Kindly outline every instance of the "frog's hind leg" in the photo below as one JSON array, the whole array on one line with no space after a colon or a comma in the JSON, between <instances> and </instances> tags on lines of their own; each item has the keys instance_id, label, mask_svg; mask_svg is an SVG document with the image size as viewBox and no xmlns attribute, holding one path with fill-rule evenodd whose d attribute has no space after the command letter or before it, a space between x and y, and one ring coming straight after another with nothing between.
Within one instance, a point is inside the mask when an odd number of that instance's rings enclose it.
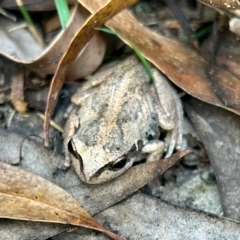
<instances>
[{"instance_id":1,"label":"frog's hind leg","mask_svg":"<svg viewBox=\"0 0 240 240\"><path fill-rule=\"evenodd\" d=\"M182 104L176 91L166 78L158 71L154 68L153 73L154 79L154 83L156 95L152 94L156 111L158 115L159 123L161 128L167 131L167 135L165 141L164 139L165 145L165 158L171 156L175 148L178 150L181 148L182 140L183 116Z\"/></svg>"}]
</instances>

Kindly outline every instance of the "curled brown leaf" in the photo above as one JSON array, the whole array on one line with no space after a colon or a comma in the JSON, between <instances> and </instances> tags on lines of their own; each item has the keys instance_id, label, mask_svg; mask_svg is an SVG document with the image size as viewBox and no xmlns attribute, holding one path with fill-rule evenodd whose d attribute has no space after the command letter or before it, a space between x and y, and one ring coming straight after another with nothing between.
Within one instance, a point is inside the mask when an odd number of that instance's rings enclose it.
<instances>
[{"instance_id":1,"label":"curled brown leaf","mask_svg":"<svg viewBox=\"0 0 240 240\"><path fill-rule=\"evenodd\" d=\"M76 226L80 226L96 230L104 233L114 239L121 239L120 237L109 231L97 222L74 198L62 189L50 182L38 176L13 166L0 162L0 218L8 218L22 220L59 223L64 224L70 224Z\"/></svg>"}]
</instances>

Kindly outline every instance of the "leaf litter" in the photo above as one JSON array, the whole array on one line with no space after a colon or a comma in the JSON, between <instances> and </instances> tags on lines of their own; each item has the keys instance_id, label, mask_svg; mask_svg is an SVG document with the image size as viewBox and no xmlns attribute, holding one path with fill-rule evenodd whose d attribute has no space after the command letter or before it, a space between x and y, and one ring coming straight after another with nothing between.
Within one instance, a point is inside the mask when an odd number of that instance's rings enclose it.
<instances>
[{"instance_id":1,"label":"leaf litter","mask_svg":"<svg viewBox=\"0 0 240 240\"><path fill-rule=\"evenodd\" d=\"M227 53L226 55L228 59L228 70L224 65L224 57L220 60L223 66L215 70L213 77L217 80L217 85L211 87L211 74L209 75L208 63L209 59L202 57L201 52L189 48L178 42L164 38L148 30L140 24L132 16L129 12L126 10L108 22L108 26L118 33L119 36L128 44L130 39L143 53L146 57L172 80L177 85L188 93L202 100L236 113L239 114L239 110L238 106L239 100L239 87L236 67L234 70L234 64L236 64L238 59L232 60L231 56ZM23 87L21 83L12 86L20 89L19 93L15 90L17 95L12 95L13 100L16 102L15 106L23 100ZM98 4L102 1L97 2L93 1L87 3L83 0L82 1L90 11L97 11L93 9L101 6L93 4ZM238 203L234 201L233 206L234 211L231 209L226 211L230 217L233 217L238 208ZM217 89L221 94L220 98L213 92ZM217 173L221 173L221 167L217 169ZM228 208L228 199L224 202ZM139 31L143 37L139 38ZM227 101L222 101L221 97L226 100ZM34 63L31 68L34 69ZM36 65L36 72L38 67L37 65ZM211 160L213 164L215 160ZM221 175L219 175L219 179L221 179ZM94 187L90 190L94 191ZM210 158L212 158L210 151ZM135 27L137 31L134 31ZM236 220L238 217L236 214ZM231 146L226 147L231 148Z\"/></svg>"},{"instance_id":2,"label":"leaf litter","mask_svg":"<svg viewBox=\"0 0 240 240\"><path fill-rule=\"evenodd\" d=\"M95 229L99 227L88 213L81 206L78 202L62 189L50 182L38 176L13 166L4 163L0 163L0 188L1 204L0 213L1 217L32 221L55 222L65 224L71 224L77 226L82 226ZM70 192L94 214L99 212L132 194L152 179L161 174L174 164L180 158L189 152L187 151L177 153L170 158L154 162L138 165L132 168L124 175L111 182L101 185L91 186L87 186L83 183L79 186L72 182L73 185L67 190ZM25 147L23 158L20 164L23 168L31 169L38 174L50 177L53 170L50 166L48 162L57 163L60 159L54 161L49 159L50 155L46 151L46 149L38 149L37 144L30 141ZM8 144L3 144L11 138L11 134L6 135L2 132L3 140L0 151L3 151L9 147ZM57 177L62 184L67 186L72 181L62 178L60 174ZM32 153L25 150L30 148L35 149ZM46 164L49 165L49 169L44 170ZM73 180L76 176L68 176ZM15 146L19 148L16 144L12 147L13 151ZM45 151L47 155L42 155ZM7 154L4 159L8 158ZM17 139L16 135L14 138Z\"/></svg>"}]
</instances>

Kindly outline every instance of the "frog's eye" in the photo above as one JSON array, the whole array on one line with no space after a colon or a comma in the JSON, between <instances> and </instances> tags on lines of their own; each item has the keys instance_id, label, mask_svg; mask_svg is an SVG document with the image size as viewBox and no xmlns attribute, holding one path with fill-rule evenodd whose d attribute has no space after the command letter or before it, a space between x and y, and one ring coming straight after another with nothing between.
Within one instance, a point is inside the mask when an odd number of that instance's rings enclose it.
<instances>
[{"instance_id":1,"label":"frog's eye","mask_svg":"<svg viewBox=\"0 0 240 240\"><path fill-rule=\"evenodd\" d=\"M117 171L125 167L125 166L127 162L127 160L126 156L122 156L122 157L117 159L117 160L110 164L112 165L109 166L109 170L110 169L113 171Z\"/></svg>"}]
</instances>

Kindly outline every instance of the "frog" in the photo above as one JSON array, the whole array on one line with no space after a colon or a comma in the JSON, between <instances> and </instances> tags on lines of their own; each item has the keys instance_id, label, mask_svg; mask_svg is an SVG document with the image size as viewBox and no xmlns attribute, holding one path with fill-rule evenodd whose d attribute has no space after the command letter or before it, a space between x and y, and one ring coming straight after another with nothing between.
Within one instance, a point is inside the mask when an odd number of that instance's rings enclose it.
<instances>
[{"instance_id":1,"label":"frog","mask_svg":"<svg viewBox=\"0 0 240 240\"><path fill-rule=\"evenodd\" d=\"M71 163L77 174L82 180L88 184L101 184L112 180L123 174L136 163L143 160L150 161L155 161L160 159L164 153L165 158L171 156L174 150L181 148L182 134L182 122L183 114L181 102L176 91L160 71L152 67L153 82L150 81L150 77L144 67L135 56L131 56L123 60L112 65L107 72L107 77L100 75L100 77L95 76L101 84L94 88L85 96L82 92L88 92L86 89L78 91L72 98L75 105L71 112L66 125L64 133L64 148L66 159L65 166L69 167ZM160 135L163 131L167 133L164 141L160 140Z\"/></svg>"}]
</instances>

